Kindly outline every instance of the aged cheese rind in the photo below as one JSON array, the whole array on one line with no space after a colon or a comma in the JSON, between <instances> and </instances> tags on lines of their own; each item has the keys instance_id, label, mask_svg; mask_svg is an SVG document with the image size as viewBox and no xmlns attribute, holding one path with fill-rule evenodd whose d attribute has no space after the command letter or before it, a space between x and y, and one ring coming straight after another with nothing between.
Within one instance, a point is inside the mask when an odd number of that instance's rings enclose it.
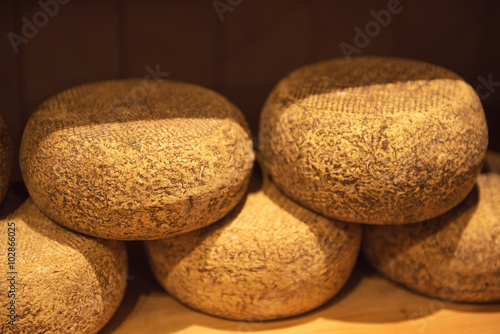
<instances>
[{"instance_id":1,"label":"aged cheese rind","mask_svg":"<svg viewBox=\"0 0 500 334\"><path fill-rule=\"evenodd\" d=\"M32 200L28 199L11 215L0 221L2 228L0 232L0 246L4 251L2 261L8 269L7 247L14 247L15 259L11 259L14 264L8 271L16 274L5 274L0 283L0 288L3 292L0 301L2 319L0 326L0 333L27 333L31 334L54 333L97 333L109 320L117 309L125 292L127 272L127 259L124 242L120 241L100 239L83 235L60 226L42 214ZM8 323L10 312L7 308L13 299L15 303L15 313L17 317L13 325ZM8 297L8 291L14 291L15 296ZM11 288L11 282L15 282L15 290ZM14 281L6 280L15 275ZM9 239L13 234L15 239Z\"/></svg>"},{"instance_id":2,"label":"aged cheese rind","mask_svg":"<svg viewBox=\"0 0 500 334\"><path fill-rule=\"evenodd\" d=\"M281 189L289 196L309 208L326 216L346 221L374 224L397 224L417 222L436 217L460 203L471 190L484 162L488 138L486 122L481 103L473 88L450 70L422 62L396 58L358 57L349 63L343 58L321 62L300 68L279 82L268 98L262 111L259 134L259 148L264 167Z\"/></svg>"},{"instance_id":3,"label":"aged cheese rind","mask_svg":"<svg viewBox=\"0 0 500 334\"><path fill-rule=\"evenodd\" d=\"M414 290L439 299L461 302L491 302L500 301L500 174L480 174L477 185L469 195L460 205L441 216L425 222L396 226L365 226L362 249L364 256L372 266L389 278Z\"/></svg>"},{"instance_id":4,"label":"aged cheese rind","mask_svg":"<svg viewBox=\"0 0 500 334\"><path fill-rule=\"evenodd\" d=\"M256 321L282 318L304 313L321 305L335 295L342 287L349 277L357 258L361 239L361 226L332 220L307 210L286 197L270 182L266 182L262 190L250 194L227 216L220 221L202 229L170 238L145 242L151 267L160 284L174 297L191 307L222 318Z\"/></svg>"},{"instance_id":5,"label":"aged cheese rind","mask_svg":"<svg viewBox=\"0 0 500 334\"><path fill-rule=\"evenodd\" d=\"M142 80L128 80L100 82L76 87L63 92L44 102L31 117L23 135L20 158L21 168L26 185L33 199L43 212L58 223L82 233L110 239L135 240L157 239L203 227L223 217L239 202L245 192L252 169L254 157L251 136L242 113L232 104L219 94L199 86L171 81L149 82L146 86ZM134 94L138 87L148 87L144 96Z\"/></svg>"}]
</instances>

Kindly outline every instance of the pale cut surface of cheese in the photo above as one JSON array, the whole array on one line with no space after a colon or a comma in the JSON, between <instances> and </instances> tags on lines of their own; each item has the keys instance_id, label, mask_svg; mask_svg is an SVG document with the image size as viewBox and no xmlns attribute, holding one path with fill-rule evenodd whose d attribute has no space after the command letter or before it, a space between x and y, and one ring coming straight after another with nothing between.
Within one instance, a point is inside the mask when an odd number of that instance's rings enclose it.
<instances>
[{"instance_id":1,"label":"pale cut surface of cheese","mask_svg":"<svg viewBox=\"0 0 500 334\"><path fill-rule=\"evenodd\" d=\"M81 334L96 333L107 323L119 306L125 292L127 273L127 258L124 241L107 240L86 236L58 225L42 214L32 200L28 199L13 213L0 221L0 246L4 251L1 258L4 265L4 274L0 284L2 295L0 299L0 314L2 318L0 325L0 333L24 333L28 334L63 333L77 333ZM11 314L17 317L13 325L8 323ZM15 312L8 309L13 300L15 305Z\"/></svg>"},{"instance_id":2,"label":"pale cut surface of cheese","mask_svg":"<svg viewBox=\"0 0 500 334\"><path fill-rule=\"evenodd\" d=\"M254 156L251 136L242 112L221 95L200 86L172 81L147 81L132 79L93 83L72 88L54 96L41 105L31 117L23 134L20 163L24 180L32 198L44 213L60 224L82 233L110 239L133 240L158 239L203 227L220 219L238 203L246 190L253 165Z\"/></svg>"},{"instance_id":3,"label":"pale cut surface of cheese","mask_svg":"<svg viewBox=\"0 0 500 334\"><path fill-rule=\"evenodd\" d=\"M439 299L461 302L487 302L500 301L500 174L487 173L479 176L476 187L460 205L441 216L425 222L396 226L364 226L363 249L364 256L373 267L389 278L411 289Z\"/></svg>"},{"instance_id":4,"label":"pale cut surface of cheese","mask_svg":"<svg viewBox=\"0 0 500 334\"><path fill-rule=\"evenodd\" d=\"M257 321L283 318L303 313L320 306L334 296L348 280L357 258L361 240L361 226L332 220L305 209L283 195L270 181L266 181L262 189L247 196L230 214L217 223L196 231L163 240L147 241L146 247L151 268L160 284L175 298L193 308L215 316L246 321Z\"/></svg>"},{"instance_id":5,"label":"pale cut surface of cheese","mask_svg":"<svg viewBox=\"0 0 500 334\"><path fill-rule=\"evenodd\" d=\"M449 70L423 62L404 59L376 57L358 57L349 62L342 58L316 63L296 70L280 81L268 97L261 115L259 134L259 148L265 168L279 187L289 196L309 208L326 216L345 221L372 224L399 224L417 222L436 217L451 209L463 200L471 190L484 162L488 138L486 120L480 100L472 87L457 75Z\"/></svg>"}]
</instances>

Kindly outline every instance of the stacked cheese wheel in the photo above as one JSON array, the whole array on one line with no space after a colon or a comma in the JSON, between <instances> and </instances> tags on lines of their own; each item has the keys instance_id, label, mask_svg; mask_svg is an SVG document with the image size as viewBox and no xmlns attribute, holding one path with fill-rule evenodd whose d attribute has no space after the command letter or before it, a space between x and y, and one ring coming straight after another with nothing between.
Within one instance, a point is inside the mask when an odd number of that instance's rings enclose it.
<instances>
[{"instance_id":1,"label":"stacked cheese wheel","mask_svg":"<svg viewBox=\"0 0 500 334\"><path fill-rule=\"evenodd\" d=\"M459 206L440 216L424 222L405 226L366 226L362 250L368 262L388 277L414 290L443 300L465 302L491 302L500 300L500 242L497 238L500 234L500 174L487 173L479 176L476 186L468 196Z\"/></svg>"},{"instance_id":2,"label":"stacked cheese wheel","mask_svg":"<svg viewBox=\"0 0 500 334\"><path fill-rule=\"evenodd\" d=\"M56 95L43 103L31 117L26 127L21 144L20 163L25 183L33 200L46 215L62 225L79 232L98 237L125 240L145 240L162 238L203 227L220 219L232 209L242 198L249 180L254 158L250 133L242 113L232 104L219 94L199 86L171 81L147 81L132 79L120 81L109 81L79 86Z\"/></svg>"},{"instance_id":3,"label":"stacked cheese wheel","mask_svg":"<svg viewBox=\"0 0 500 334\"><path fill-rule=\"evenodd\" d=\"M0 243L1 248L10 251L8 279L1 280L0 288L9 294L1 298L1 307L8 312L7 321L0 323L0 333L96 333L107 323L118 307L125 291L127 272L127 259L123 242L93 238L69 230L53 222L41 212L32 199L28 199L13 213L0 221L3 228Z\"/></svg>"},{"instance_id":4,"label":"stacked cheese wheel","mask_svg":"<svg viewBox=\"0 0 500 334\"><path fill-rule=\"evenodd\" d=\"M119 80L102 82L75 87L54 96L41 105L28 122L21 145L20 161L23 177L31 197L29 204L58 224L77 232L100 238L119 240L146 240L148 257L158 281L177 299L196 309L225 318L251 320L276 319L303 313L321 305L337 293L348 279L356 261L361 242L361 227L322 216L290 200L269 180L255 192L245 195L253 167L254 155L251 135L242 113L232 104L217 93L195 85L170 81Z\"/></svg>"},{"instance_id":5,"label":"stacked cheese wheel","mask_svg":"<svg viewBox=\"0 0 500 334\"><path fill-rule=\"evenodd\" d=\"M258 145L265 182L255 190L247 192L254 161L251 133L242 113L224 97L203 87L174 81L115 80L84 85L64 91L43 103L29 120L21 142L20 163L23 177L31 198L9 218L34 235L49 262L41 268L42 281L25 281L27 291L48 288L61 269L64 274L62 294L73 294L74 298L62 303L55 294L50 301L64 305L66 322L46 321L29 313L38 308L46 318L56 311L35 298L29 312L21 314L18 321L26 326L40 326L40 332L72 330L92 334L107 321L121 300L125 272L123 240L145 240L148 259L158 281L175 298L193 308L219 317L251 321L283 318L307 312L332 298L348 280L360 250L362 223L367 227L363 250L370 263L387 276L420 292L439 296L449 280L456 283L454 301L488 301L498 299L498 248L494 237L488 239L488 232L497 229L494 185L497 176L481 176L477 187L473 189L485 159L488 132L481 104L473 89L453 72L425 63L402 59L363 57L347 62L342 58L299 68L280 82L272 91L262 111ZM93 316L80 321L70 302L79 299ZM75 276L85 277L87 287L73 292ZM40 270L28 253L25 272ZM86 258L91 267L77 266L82 273L73 270L80 256ZM59 270L51 262L66 260L67 264Z\"/></svg>"},{"instance_id":6,"label":"stacked cheese wheel","mask_svg":"<svg viewBox=\"0 0 500 334\"><path fill-rule=\"evenodd\" d=\"M356 261L361 241L361 227L332 220L314 213L287 198L270 181L265 180L264 185L257 191L249 194L232 213L216 223L202 229L167 239L147 242L147 250L152 269L162 286L180 301L194 308L221 317L249 321L257 321L283 318L303 313L319 306L334 296L342 287L349 277Z\"/></svg>"},{"instance_id":7,"label":"stacked cheese wheel","mask_svg":"<svg viewBox=\"0 0 500 334\"><path fill-rule=\"evenodd\" d=\"M97 333L117 309L124 292L127 268L124 240L153 240L197 230L222 218L238 204L244 195L250 179L254 158L251 136L242 113L222 96L205 88L180 82L130 79L100 82L76 87L62 92L45 101L29 119L21 142L20 163L22 173L30 198L7 219L15 232L6 232L1 242L9 240L9 247L17 248L18 270L23 276L19 280L16 296L19 308L12 311L16 329L30 333L61 332ZM12 324L2 323L1 332L6 332Z\"/></svg>"},{"instance_id":8,"label":"stacked cheese wheel","mask_svg":"<svg viewBox=\"0 0 500 334\"><path fill-rule=\"evenodd\" d=\"M265 167L279 187L288 195L308 207L326 216L350 222L373 224L402 224L422 221L442 214L461 202L471 190L483 164L487 145L487 129L483 109L474 89L451 71L425 63L403 59L360 57L348 63L344 58L322 62L301 68L293 72L276 86L266 102L261 118L259 144Z\"/></svg>"},{"instance_id":9,"label":"stacked cheese wheel","mask_svg":"<svg viewBox=\"0 0 500 334\"><path fill-rule=\"evenodd\" d=\"M485 160L487 141L487 127L481 103L473 88L451 71L426 63L403 59L372 57L360 57L348 62L344 59L326 61L300 68L278 83L268 98L261 116L259 147L265 169L284 193L303 205L328 217L355 223L364 223L363 253L370 264L389 278L419 292L445 300L479 302L500 300L500 244L497 238L500 231L500 177L496 175L479 175Z\"/></svg>"}]
</instances>

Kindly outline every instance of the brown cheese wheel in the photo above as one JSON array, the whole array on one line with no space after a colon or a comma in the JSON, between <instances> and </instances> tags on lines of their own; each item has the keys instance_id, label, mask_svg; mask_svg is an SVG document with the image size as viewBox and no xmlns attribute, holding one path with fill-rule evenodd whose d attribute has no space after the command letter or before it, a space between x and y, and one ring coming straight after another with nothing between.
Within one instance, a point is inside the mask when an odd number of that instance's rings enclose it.
<instances>
[{"instance_id":1,"label":"brown cheese wheel","mask_svg":"<svg viewBox=\"0 0 500 334\"><path fill-rule=\"evenodd\" d=\"M279 82L266 101L260 120L259 146L266 170L285 193L305 206L326 216L346 221L374 224L398 224L416 222L436 217L460 203L471 190L483 164L488 141L486 121L480 101L473 88L452 72L443 68L422 62L396 58L360 57L348 62L343 58L321 62L298 69Z\"/></svg>"},{"instance_id":2,"label":"brown cheese wheel","mask_svg":"<svg viewBox=\"0 0 500 334\"><path fill-rule=\"evenodd\" d=\"M97 333L108 321L117 309L123 297L126 285L127 269L127 258L124 243L120 241L106 240L85 236L60 226L42 214L32 200L28 199L11 215L0 221L0 246L3 251L2 262L4 270L0 284L2 295L0 303L2 317L0 333L28 333L32 334L53 333Z\"/></svg>"},{"instance_id":3,"label":"brown cheese wheel","mask_svg":"<svg viewBox=\"0 0 500 334\"><path fill-rule=\"evenodd\" d=\"M331 220L307 210L284 196L272 183L266 182L262 190L250 194L227 216L220 221L202 229L171 238L145 242L151 267L158 281L169 293L180 301L195 309L224 318L254 321L283 318L303 313L320 306L335 295L347 281L356 261L361 240L361 226Z\"/></svg>"},{"instance_id":4,"label":"brown cheese wheel","mask_svg":"<svg viewBox=\"0 0 500 334\"><path fill-rule=\"evenodd\" d=\"M401 226L365 226L362 249L364 256L372 266L389 278L414 290L439 299L462 302L485 302L500 301L500 174L481 174L478 179L477 186L461 204L443 215L428 221Z\"/></svg>"},{"instance_id":5,"label":"brown cheese wheel","mask_svg":"<svg viewBox=\"0 0 500 334\"><path fill-rule=\"evenodd\" d=\"M60 93L43 103L31 117L24 132L20 156L20 165L26 185L33 199L43 212L58 223L82 233L110 239L135 240L157 239L203 227L223 217L238 203L246 190L254 159L251 136L242 113L221 95L200 86L171 81L146 81L134 79L128 80L100 82L76 87Z\"/></svg>"},{"instance_id":6,"label":"brown cheese wheel","mask_svg":"<svg viewBox=\"0 0 500 334\"><path fill-rule=\"evenodd\" d=\"M0 202L4 199L5 195L9 186L9 182L11 173L13 158L13 151L12 142L10 136L8 132L7 125L3 118L0 114Z\"/></svg>"}]
</instances>

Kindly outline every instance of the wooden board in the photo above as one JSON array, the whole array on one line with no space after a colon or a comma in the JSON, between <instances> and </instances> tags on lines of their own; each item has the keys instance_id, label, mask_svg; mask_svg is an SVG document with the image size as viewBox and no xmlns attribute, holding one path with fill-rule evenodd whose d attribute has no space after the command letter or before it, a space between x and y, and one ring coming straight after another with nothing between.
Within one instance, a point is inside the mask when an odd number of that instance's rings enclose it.
<instances>
[{"instance_id":1,"label":"wooden board","mask_svg":"<svg viewBox=\"0 0 500 334\"><path fill-rule=\"evenodd\" d=\"M129 283L124 300L118 311L107 326L100 333L135 334L140 333L159 334L246 333L286 333L290 334L327 333L381 333L385 334L436 333L482 333L500 333L500 304L459 304L447 303L411 292L389 281L373 272L363 261L359 261L350 280L341 292L323 307L303 315L283 320L266 322L248 322L230 321L209 316L190 309L179 303L166 293L156 282L147 266L141 242L128 243L131 260Z\"/></svg>"}]
</instances>

